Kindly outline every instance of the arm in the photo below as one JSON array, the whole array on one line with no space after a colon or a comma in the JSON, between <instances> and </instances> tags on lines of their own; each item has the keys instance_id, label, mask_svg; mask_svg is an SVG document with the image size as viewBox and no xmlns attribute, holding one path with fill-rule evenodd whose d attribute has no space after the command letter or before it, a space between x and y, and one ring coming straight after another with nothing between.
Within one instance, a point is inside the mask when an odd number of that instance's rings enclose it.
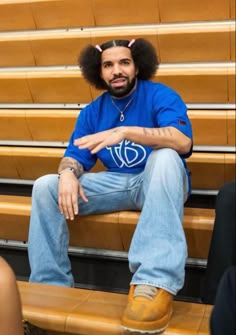
<instances>
[{"instance_id":1,"label":"arm","mask_svg":"<svg viewBox=\"0 0 236 335\"><path fill-rule=\"evenodd\" d=\"M180 154L184 154L190 151L191 145L191 139L185 135L179 130L175 127L169 126L170 127L156 128L134 127L122 127L121 131L124 133L124 137L129 140L136 143L143 145L154 147L156 149L165 147L173 149Z\"/></svg>"},{"instance_id":2,"label":"arm","mask_svg":"<svg viewBox=\"0 0 236 335\"><path fill-rule=\"evenodd\" d=\"M60 177L64 170L70 170L74 173L77 178L79 178L79 177L84 171L83 167L79 162L74 159L70 157L64 157L61 161L58 168L58 175L59 173Z\"/></svg>"},{"instance_id":3,"label":"arm","mask_svg":"<svg viewBox=\"0 0 236 335\"><path fill-rule=\"evenodd\" d=\"M19 292L17 285L16 280L14 273L8 264L6 263L4 259L0 257L0 324L1 334L9 335L13 334L18 335L23 335L22 314L22 310Z\"/></svg>"},{"instance_id":4,"label":"arm","mask_svg":"<svg viewBox=\"0 0 236 335\"><path fill-rule=\"evenodd\" d=\"M86 197L82 187L78 179L83 172L84 171L83 167L79 162L74 159L70 157L64 157L61 161L58 168L58 175L59 179L58 188L58 203L61 214L64 214L67 219L73 220L75 215L79 214L78 199L79 195L86 203L88 201Z\"/></svg>"},{"instance_id":5,"label":"arm","mask_svg":"<svg viewBox=\"0 0 236 335\"><path fill-rule=\"evenodd\" d=\"M123 140L128 140L134 142L138 144L149 146L156 148L161 148L166 147L171 148L175 150L180 154L184 154L189 152L192 143L191 139L182 133L181 131L174 127L153 128L135 127L119 127L104 131L96 134L85 136L81 138L74 141L74 145L78 146L81 149L89 149L93 155L104 147L114 145L119 143Z\"/></svg>"}]
</instances>

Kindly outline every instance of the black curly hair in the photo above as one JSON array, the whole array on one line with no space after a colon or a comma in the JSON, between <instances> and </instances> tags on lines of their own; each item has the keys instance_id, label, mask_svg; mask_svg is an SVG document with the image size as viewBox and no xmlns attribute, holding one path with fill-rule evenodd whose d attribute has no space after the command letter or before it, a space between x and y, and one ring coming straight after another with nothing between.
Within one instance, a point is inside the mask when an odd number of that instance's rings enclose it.
<instances>
[{"instance_id":1,"label":"black curly hair","mask_svg":"<svg viewBox=\"0 0 236 335\"><path fill-rule=\"evenodd\" d=\"M80 55L79 60L79 65L81 69L82 73L84 77L90 84L94 86L98 89L106 89L107 87L100 74L101 72L101 55L103 51L109 48L116 46L123 46L129 48L134 62L139 71L137 77L140 79L147 80L151 78L155 73L159 64L155 48L147 39L139 38L135 40L112 40L104 43L104 44L95 46L89 45L83 49Z\"/></svg>"}]
</instances>

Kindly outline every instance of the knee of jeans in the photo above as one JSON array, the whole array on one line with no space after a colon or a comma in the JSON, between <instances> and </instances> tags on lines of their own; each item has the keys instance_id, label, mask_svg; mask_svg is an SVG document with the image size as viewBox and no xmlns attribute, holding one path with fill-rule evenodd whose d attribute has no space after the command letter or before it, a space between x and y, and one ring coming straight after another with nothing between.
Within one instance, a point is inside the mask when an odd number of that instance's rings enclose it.
<instances>
[{"instance_id":1,"label":"knee of jeans","mask_svg":"<svg viewBox=\"0 0 236 335\"><path fill-rule=\"evenodd\" d=\"M175 150L168 148L164 148L162 149L154 150L151 154L148 160L147 166L154 168L155 171L164 176L176 175L178 171L182 174L182 171L184 171L184 165L179 155ZM175 171L174 175L173 171Z\"/></svg>"},{"instance_id":2,"label":"knee of jeans","mask_svg":"<svg viewBox=\"0 0 236 335\"><path fill-rule=\"evenodd\" d=\"M49 188L49 186L52 186L56 188L57 189L58 180L57 175L46 175L41 177L40 177L34 182L33 189L33 193L32 191L33 196L40 196L45 197L46 193Z\"/></svg>"},{"instance_id":3,"label":"knee of jeans","mask_svg":"<svg viewBox=\"0 0 236 335\"><path fill-rule=\"evenodd\" d=\"M177 162L180 162L181 160L178 154L175 150L168 148L161 148L163 149L153 150L149 158L150 161L158 162L158 166L163 165L165 165L170 166L168 165L175 161Z\"/></svg>"}]
</instances>

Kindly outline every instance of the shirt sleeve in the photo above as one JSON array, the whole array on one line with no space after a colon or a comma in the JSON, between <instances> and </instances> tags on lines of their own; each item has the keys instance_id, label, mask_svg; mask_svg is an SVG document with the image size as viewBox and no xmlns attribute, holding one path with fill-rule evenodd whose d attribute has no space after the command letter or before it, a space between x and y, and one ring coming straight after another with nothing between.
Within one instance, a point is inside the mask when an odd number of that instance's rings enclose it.
<instances>
[{"instance_id":1,"label":"shirt sleeve","mask_svg":"<svg viewBox=\"0 0 236 335\"><path fill-rule=\"evenodd\" d=\"M90 106L88 105L81 111L77 119L75 126L75 128L70 138L68 146L64 154L64 157L69 157L73 158L83 165L85 171L89 171L95 164L97 159L97 156L92 154L91 153L88 149L80 149L74 145L74 140L90 134L94 134L93 124L90 117L89 116L91 111L90 110Z\"/></svg>"},{"instance_id":2,"label":"shirt sleeve","mask_svg":"<svg viewBox=\"0 0 236 335\"><path fill-rule=\"evenodd\" d=\"M154 105L155 115L158 127L166 127L170 126L174 127L180 131L192 140L193 138L192 131L192 127L191 123L187 114L187 107L179 95L171 89L167 88L162 92L155 95L154 100ZM186 154L181 156L181 157L185 158L190 156L192 152L192 147L190 152Z\"/></svg>"},{"instance_id":3,"label":"shirt sleeve","mask_svg":"<svg viewBox=\"0 0 236 335\"><path fill-rule=\"evenodd\" d=\"M163 94L160 96L157 94L155 95L154 108L156 112L156 116L158 127L163 127L172 126L176 128L192 139L192 127L189 119L187 113L187 107L179 95L172 90L167 90L167 94Z\"/></svg>"}]
</instances>

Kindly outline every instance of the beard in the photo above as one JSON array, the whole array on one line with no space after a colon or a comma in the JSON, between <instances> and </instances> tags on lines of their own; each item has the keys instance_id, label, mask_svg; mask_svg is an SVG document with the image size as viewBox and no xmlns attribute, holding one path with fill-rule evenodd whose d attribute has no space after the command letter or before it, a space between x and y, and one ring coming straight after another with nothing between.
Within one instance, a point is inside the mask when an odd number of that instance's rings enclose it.
<instances>
[{"instance_id":1,"label":"beard","mask_svg":"<svg viewBox=\"0 0 236 335\"><path fill-rule=\"evenodd\" d=\"M107 91L113 96L119 98L124 97L130 93L133 89L135 87L136 81L136 77L135 77L130 80L128 80L126 85L119 87L113 87L110 85L106 83L105 84ZM113 79L120 78L124 78L122 77L117 76L117 77Z\"/></svg>"}]
</instances>

